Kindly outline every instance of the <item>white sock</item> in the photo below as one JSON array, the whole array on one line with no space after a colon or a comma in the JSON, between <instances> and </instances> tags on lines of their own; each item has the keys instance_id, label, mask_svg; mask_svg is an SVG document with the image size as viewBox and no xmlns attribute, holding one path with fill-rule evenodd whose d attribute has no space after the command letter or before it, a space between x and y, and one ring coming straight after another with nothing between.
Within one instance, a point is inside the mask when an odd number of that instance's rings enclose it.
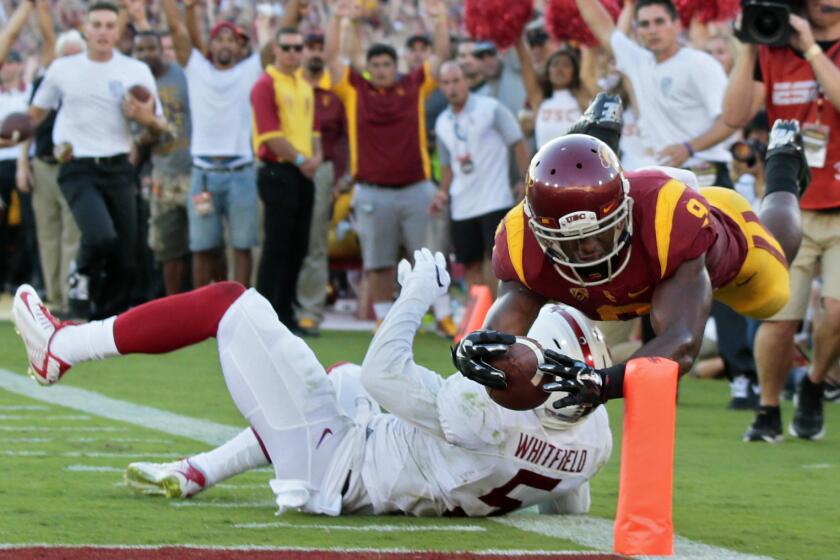
<instances>
[{"instance_id":1,"label":"white sock","mask_svg":"<svg viewBox=\"0 0 840 560\"><path fill-rule=\"evenodd\" d=\"M382 321L385 317L393 304L392 302L374 302L373 305L374 313L377 321Z\"/></svg>"},{"instance_id":2,"label":"white sock","mask_svg":"<svg viewBox=\"0 0 840 560\"><path fill-rule=\"evenodd\" d=\"M436 320L439 321L452 315L450 295L448 293L440 296L434 301L433 305L434 315Z\"/></svg>"},{"instance_id":3,"label":"white sock","mask_svg":"<svg viewBox=\"0 0 840 560\"><path fill-rule=\"evenodd\" d=\"M214 485L240 473L269 464L253 431L248 427L232 439L211 451L199 454L189 459L191 463L205 474L207 487Z\"/></svg>"},{"instance_id":4,"label":"white sock","mask_svg":"<svg viewBox=\"0 0 840 560\"><path fill-rule=\"evenodd\" d=\"M117 349L114 337L114 324L117 316L113 316L104 320L91 322L79 325L69 325L59 330L52 339L50 346L51 352L57 357L70 365L74 365L80 362L92 360L97 360L120 355Z\"/></svg>"}]
</instances>

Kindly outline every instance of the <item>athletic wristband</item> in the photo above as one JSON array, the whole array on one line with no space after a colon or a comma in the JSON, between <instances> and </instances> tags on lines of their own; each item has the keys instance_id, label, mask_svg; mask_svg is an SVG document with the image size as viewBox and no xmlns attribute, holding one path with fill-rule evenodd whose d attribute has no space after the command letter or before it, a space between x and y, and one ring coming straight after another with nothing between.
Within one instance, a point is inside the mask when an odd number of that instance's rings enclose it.
<instances>
[{"instance_id":1,"label":"athletic wristband","mask_svg":"<svg viewBox=\"0 0 840 560\"><path fill-rule=\"evenodd\" d=\"M301 153L298 153L295 158L294 160L294 164L298 167L300 167L306 160L305 156Z\"/></svg>"},{"instance_id":2,"label":"athletic wristband","mask_svg":"<svg viewBox=\"0 0 840 560\"><path fill-rule=\"evenodd\" d=\"M689 157L692 157L695 153L690 143L688 142L684 142L683 145L686 149L688 151Z\"/></svg>"},{"instance_id":3,"label":"athletic wristband","mask_svg":"<svg viewBox=\"0 0 840 560\"><path fill-rule=\"evenodd\" d=\"M823 52L822 48L816 43L808 48L804 53L804 58L809 62L813 60L817 56Z\"/></svg>"},{"instance_id":4,"label":"athletic wristband","mask_svg":"<svg viewBox=\"0 0 840 560\"><path fill-rule=\"evenodd\" d=\"M605 385L603 395L605 401L623 398L623 385L626 366L626 363L620 363L601 370L605 380Z\"/></svg>"}]
</instances>

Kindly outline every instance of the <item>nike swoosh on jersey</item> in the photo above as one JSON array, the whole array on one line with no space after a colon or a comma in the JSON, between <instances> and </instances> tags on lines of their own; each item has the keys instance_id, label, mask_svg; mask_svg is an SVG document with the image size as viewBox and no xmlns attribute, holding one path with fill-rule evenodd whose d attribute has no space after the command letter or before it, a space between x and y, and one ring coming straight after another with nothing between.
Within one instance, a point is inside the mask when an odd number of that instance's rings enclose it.
<instances>
[{"instance_id":1,"label":"nike swoosh on jersey","mask_svg":"<svg viewBox=\"0 0 840 560\"><path fill-rule=\"evenodd\" d=\"M318 449L324 440L326 436L334 434L333 433L333 431L329 428L325 428L322 433L320 438L317 444L316 445L316 449Z\"/></svg>"},{"instance_id":2,"label":"nike swoosh on jersey","mask_svg":"<svg viewBox=\"0 0 840 560\"><path fill-rule=\"evenodd\" d=\"M646 287L641 290L634 292L629 292L628 290L628 297L633 298L634 298L638 296L647 291L650 287Z\"/></svg>"}]
</instances>

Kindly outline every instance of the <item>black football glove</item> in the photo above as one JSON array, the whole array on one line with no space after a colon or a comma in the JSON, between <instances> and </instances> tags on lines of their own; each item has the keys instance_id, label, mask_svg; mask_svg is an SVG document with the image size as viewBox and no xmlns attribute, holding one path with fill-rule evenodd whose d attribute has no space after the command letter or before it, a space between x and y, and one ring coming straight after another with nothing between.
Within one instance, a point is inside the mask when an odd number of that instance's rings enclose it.
<instances>
[{"instance_id":1,"label":"black football glove","mask_svg":"<svg viewBox=\"0 0 840 560\"><path fill-rule=\"evenodd\" d=\"M452 356L455 367L466 377L488 387L499 389L508 388L504 372L489 365L485 360L494 357L504 355L512 345L516 343L516 337L509 334L483 330L470 333L463 338L457 346L452 348Z\"/></svg>"},{"instance_id":2,"label":"black football glove","mask_svg":"<svg viewBox=\"0 0 840 560\"><path fill-rule=\"evenodd\" d=\"M607 383L605 373L584 363L547 348L544 352L545 362L537 366L540 371L555 376L555 381L544 384L543 389L547 391L561 391L568 392L567 396L553 403L554 408L559 409L567 406L578 405L588 409L593 409L607 401L606 389Z\"/></svg>"}]
</instances>

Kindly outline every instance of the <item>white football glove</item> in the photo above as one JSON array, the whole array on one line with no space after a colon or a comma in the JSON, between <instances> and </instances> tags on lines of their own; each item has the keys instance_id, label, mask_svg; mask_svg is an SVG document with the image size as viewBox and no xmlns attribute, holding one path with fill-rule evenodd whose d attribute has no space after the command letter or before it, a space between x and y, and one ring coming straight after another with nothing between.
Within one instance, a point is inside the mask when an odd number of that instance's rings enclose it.
<instances>
[{"instance_id":1,"label":"white football glove","mask_svg":"<svg viewBox=\"0 0 840 560\"><path fill-rule=\"evenodd\" d=\"M429 295L432 301L438 297L447 293L450 283L450 277L446 269L446 257L440 252L432 253L429 249L425 248L414 252L414 267L405 259L400 261L397 271L397 279L403 290L412 289L418 289Z\"/></svg>"}]
</instances>

